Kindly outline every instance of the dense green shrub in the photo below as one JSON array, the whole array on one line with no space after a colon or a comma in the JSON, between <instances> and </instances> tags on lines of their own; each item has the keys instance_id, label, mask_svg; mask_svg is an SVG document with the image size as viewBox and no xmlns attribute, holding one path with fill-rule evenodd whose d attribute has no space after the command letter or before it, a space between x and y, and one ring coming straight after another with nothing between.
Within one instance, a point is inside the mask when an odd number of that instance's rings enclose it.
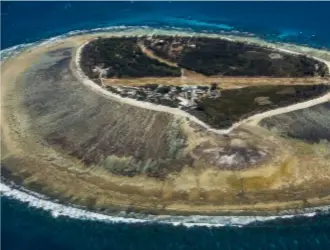
<instances>
[{"instance_id":1,"label":"dense green shrub","mask_svg":"<svg viewBox=\"0 0 330 250\"><path fill-rule=\"evenodd\" d=\"M114 77L118 78L125 77L133 77L158 76L162 77L169 76L180 76L180 71L178 68L169 66L145 55L137 45L137 38L99 38L92 41L83 48L82 52L81 67L88 76L92 78L98 78L99 76L98 72L93 72L94 67L98 66L102 68L108 68L107 73L107 77Z\"/></svg>"},{"instance_id":2,"label":"dense green shrub","mask_svg":"<svg viewBox=\"0 0 330 250\"><path fill-rule=\"evenodd\" d=\"M297 85L289 87L287 86L280 86L272 85L268 86L254 86L236 89L221 90L221 97L217 98L203 98L197 102L197 109L187 111L205 122L215 128L225 128L229 127L234 123L256 113L262 112L276 108L286 106L313 98L328 92L330 88L329 85ZM259 105L255 100L259 97L265 97L269 98L270 104L264 105ZM294 91L290 93L290 91L284 91L291 87Z\"/></svg>"},{"instance_id":3,"label":"dense green shrub","mask_svg":"<svg viewBox=\"0 0 330 250\"><path fill-rule=\"evenodd\" d=\"M292 55L273 50L268 48L250 44L213 38L204 38L172 37L160 36L153 40L163 40L160 45L152 40L144 40L145 45L150 49L154 51L157 55L177 63L180 67L195 71L210 76L218 75L229 76L263 76L286 77L302 77L318 75L323 76L327 75L328 71L325 64L305 56ZM179 55L175 53L175 47L173 50L173 44L183 47ZM275 58L271 56L272 53L278 56ZM315 66L316 64L320 66L317 69Z\"/></svg>"}]
</instances>

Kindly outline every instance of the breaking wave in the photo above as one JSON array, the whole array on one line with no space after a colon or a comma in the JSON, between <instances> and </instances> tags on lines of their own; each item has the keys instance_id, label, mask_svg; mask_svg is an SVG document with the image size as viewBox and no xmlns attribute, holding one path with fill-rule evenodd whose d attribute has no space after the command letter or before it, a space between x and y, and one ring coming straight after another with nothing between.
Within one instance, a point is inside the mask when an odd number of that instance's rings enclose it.
<instances>
[{"instance_id":1,"label":"breaking wave","mask_svg":"<svg viewBox=\"0 0 330 250\"><path fill-rule=\"evenodd\" d=\"M1 182L0 185L0 194L10 198L15 199L27 204L28 206L41 209L49 212L55 218L63 216L75 219L96 221L100 221L108 223L130 223L151 224L155 223L162 224L169 224L175 226L179 226L192 227L196 226L213 227L235 226L236 227L248 226L253 223L262 222L278 219L292 218L298 216L311 217L316 215L316 210L323 212L327 212L329 208L327 207L322 207L310 209L306 209L305 213L287 215L265 216L202 216L198 215L190 216L155 215L147 215L135 213L119 212L113 215L109 215L88 211L82 208L60 204L59 202L50 200L47 197L14 185Z\"/></svg>"},{"instance_id":2,"label":"breaking wave","mask_svg":"<svg viewBox=\"0 0 330 250\"><path fill-rule=\"evenodd\" d=\"M195 27L212 28L220 29L225 30L231 30L235 28L231 26L226 24L220 24L212 22L203 21L192 19L179 18L171 17L173 18L168 18L166 19L167 23L179 24L187 25Z\"/></svg>"},{"instance_id":3,"label":"breaking wave","mask_svg":"<svg viewBox=\"0 0 330 250\"><path fill-rule=\"evenodd\" d=\"M0 55L1 61L4 61L11 57L15 56L16 55L24 50L38 46L43 45L47 45L68 37L72 36L98 32L103 31L112 31L127 30L135 28L132 26L109 26L111 27L98 28L92 29L88 29L71 31L67 33L57 36L31 43L21 44L10 47L0 51ZM138 28L147 28L146 26L142 26Z\"/></svg>"},{"instance_id":4,"label":"breaking wave","mask_svg":"<svg viewBox=\"0 0 330 250\"><path fill-rule=\"evenodd\" d=\"M47 45L55 42L62 39L73 36L77 35L90 34L103 31L108 32L115 31L113 32L126 31L132 31L137 29L142 30L148 30L152 34L154 30L160 30L162 29L172 31L182 31L193 32L193 28L185 27L186 28L181 27L165 25L159 28L155 28L150 26L128 26L123 25L119 26L102 27L91 29L74 30L64 34L56 36L36 42L16 45L5 49L0 51L0 58L2 62L9 58L16 55L26 49L35 47L41 45ZM207 24L207 28L212 25L209 23L202 22L190 20L189 19L189 23L197 25L202 23L203 25ZM232 27L225 25L214 24L216 27L230 30ZM252 33L240 32L240 35L245 36L252 36ZM197 33L209 33L209 30L204 29ZM232 33L237 35L237 30Z\"/></svg>"}]
</instances>

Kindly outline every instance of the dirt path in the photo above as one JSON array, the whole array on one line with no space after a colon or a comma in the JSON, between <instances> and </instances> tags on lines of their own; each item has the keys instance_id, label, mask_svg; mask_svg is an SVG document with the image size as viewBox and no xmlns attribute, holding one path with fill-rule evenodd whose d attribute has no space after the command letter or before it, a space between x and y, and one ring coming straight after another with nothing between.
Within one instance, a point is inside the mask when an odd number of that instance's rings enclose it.
<instances>
[{"instance_id":1,"label":"dirt path","mask_svg":"<svg viewBox=\"0 0 330 250\"><path fill-rule=\"evenodd\" d=\"M145 47L140 41L138 44L138 45L144 54L151 58L158 60L158 61L173 67L178 67L176 68L180 67L175 63L160 57L156 55L150 50Z\"/></svg>"},{"instance_id":2,"label":"dirt path","mask_svg":"<svg viewBox=\"0 0 330 250\"><path fill-rule=\"evenodd\" d=\"M130 79L118 78L104 79L104 84L110 86L114 85L135 86L139 86L147 84L151 84L155 83L163 85L174 85L178 86L185 85L191 85L210 86L211 83L218 83L218 86L224 89L228 89L245 87L250 86L283 85L289 86L292 85L306 85L325 84L330 82L330 80L325 78L312 77L300 78L280 78L258 77L206 77L202 78L197 76L186 75L186 70L184 76L185 77L150 77L134 78Z\"/></svg>"},{"instance_id":3,"label":"dirt path","mask_svg":"<svg viewBox=\"0 0 330 250\"><path fill-rule=\"evenodd\" d=\"M158 56L153 53L154 52L144 46L140 41L138 44L138 45L144 54L153 59L155 59L162 63L166 64L170 66L179 68L178 64ZM194 79L198 80L203 80L208 78L210 78L206 76L197 72L182 68L180 68L181 70L181 80L189 78L189 80L193 80Z\"/></svg>"}]
</instances>

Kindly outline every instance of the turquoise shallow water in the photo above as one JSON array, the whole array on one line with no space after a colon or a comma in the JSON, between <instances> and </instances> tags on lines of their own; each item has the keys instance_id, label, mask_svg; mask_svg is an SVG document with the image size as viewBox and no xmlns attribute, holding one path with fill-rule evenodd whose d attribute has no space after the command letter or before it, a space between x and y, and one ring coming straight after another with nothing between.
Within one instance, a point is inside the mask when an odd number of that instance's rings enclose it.
<instances>
[{"instance_id":1,"label":"turquoise shallow water","mask_svg":"<svg viewBox=\"0 0 330 250\"><path fill-rule=\"evenodd\" d=\"M228 31L253 33L266 38L308 44L321 47L330 47L330 30L328 26L329 18L330 2L257 2L251 3L241 2L143 2L128 2L47 2L1 2L1 17L1 46L4 48L23 43L35 41L45 38L62 34L74 30L88 29L102 27L124 25L145 25L157 27L164 26L172 26L197 30L220 32L228 32Z\"/></svg>"},{"instance_id":2,"label":"turquoise shallow water","mask_svg":"<svg viewBox=\"0 0 330 250\"><path fill-rule=\"evenodd\" d=\"M75 30L84 30L118 25L162 27L209 32L249 35L255 35L272 40L298 43L330 49L330 31L328 27L328 14L330 10L330 3L295 2L249 3L205 3L199 2L189 3L123 2L119 3L61 2L29 3L1 2L1 49L54 37ZM312 217L298 217L291 219L277 219L272 221L255 223L239 227L226 226L222 227L191 227L144 223L135 224L125 223L112 223L75 219L62 216L54 218L51 213L10 198L2 197L1 203L2 227L1 249L33 250L40 249L156 249L330 249L330 215L325 214Z\"/></svg>"}]
</instances>

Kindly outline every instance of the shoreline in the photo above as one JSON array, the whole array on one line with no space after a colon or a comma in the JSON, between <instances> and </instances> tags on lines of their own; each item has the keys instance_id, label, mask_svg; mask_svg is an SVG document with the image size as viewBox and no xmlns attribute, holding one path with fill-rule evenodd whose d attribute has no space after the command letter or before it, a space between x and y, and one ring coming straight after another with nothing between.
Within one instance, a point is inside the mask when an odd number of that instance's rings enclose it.
<instances>
[{"instance_id":1,"label":"shoreline","mask_svg":"<svg viewBox=\"0 0 330 250\"><path fill-rule=\"evenodd\" d=\"M169 214L163 215L139 213L140 212L122 212L106 214L96 210L87 210L85 207L62 203L57 200L52 199L34 192L12 184L3 183L1 179L0 186L0 194L10 199L14 199L24 203L27 203L29 207L39 208L50 213L55 218L63 216L75 219L97 221L102 221L108 223L122 223L129 224L133 223L146 224L159 224L176 226L195 227L219 227L230 226L237 227L254 226L253 223L258 223L271 221L279 219L289 219L297 217L313 217L319 214L328 214L330 210L330 206L325 206L311 207L300 209L292 209L281 211L274 215L266 214L251 215L243 212L240 214L221 213L212 215L175 215Z\"/></svg>"},{"instance_id":2,"label":"shoreline","mask_svg":"<svg viewBox=\"0 0 330 250\"><path fill-rule=\"evenodd\" d=\"M235 123L230 127L226 129L214 129L209 125L200 120L196 117L178 108L166 107L168 106L154 104L149 102L140 101L130 98L124 98L117 94L111 92L105 89L86 76L80 66L81 54L83 49L88 43L95 39L91 39L78 47L74 60L74 67L76 68L71 70L76 70L76 75L83 84L88 87L92 90L101 94L106 97L111 99L115 99L121 102L138 107L157 111L170 113L176 115L186 118L196 123L211 132L222 135L229 133L240 126L245 124L250 125L257 126L259 122L263 119L268 118L272 116L286 113L294 111L311 107L325 102L330 101L330 92L320 97L291 105L274 109L250 116L240 121ZM330 61L325 60L314 56L310 56L313 58L321 62L325 63L328 68L328 71L330 75ZM302 54L297 52L291 51L287 49L281 48L274 48L280 51L293 54Z\"/></svg>"},{"instance_id":3,"label":"shoreline","mask_svg":"<svg viewBox=\"0 0 330 250\"><path fill-rule=\"evenodd\" d=\"M274 207L272 208L267 207L268 204L265 204L264 209L265 210L269 210L270 212L271 213L275 211ZM170 213L175 212L174 209L174 208L169 207L168 211L166 212ZM251 208L246 210L246 213L251 213L249 214L253 213L253 209L251 206ZM230 213L235 214L237 211L232 210ZM185 210L186 209L180 209L180 207L177 209L182 210L183 214L185 211ZM290 204L293 206L296 206L292 204ZM186 211L190 210L188 209L186 210ZM258 211L256 209L257 213L258 213ZM288 205L290 206L289 202ZM180 213L180 212L181 211L177 212ZM237 207L239 207L238 205ZM221 211L220 209L219 211ZM260 212L259 210L259 212L259 214ZM198 210L198 207L197 208ZM196 209L195 210L196 212Z\"/></svg>"}]
</instances>

